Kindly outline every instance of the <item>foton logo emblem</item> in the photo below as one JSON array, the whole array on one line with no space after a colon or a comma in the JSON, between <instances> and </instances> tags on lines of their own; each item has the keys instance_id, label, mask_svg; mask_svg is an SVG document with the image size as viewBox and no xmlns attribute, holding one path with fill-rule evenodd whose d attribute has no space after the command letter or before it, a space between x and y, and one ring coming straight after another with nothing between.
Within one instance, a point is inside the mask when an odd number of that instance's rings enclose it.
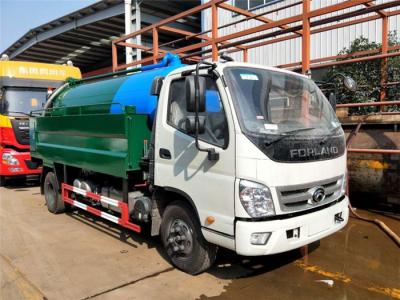
<instances>
[{"instance_id":1,"label":"foton logo emblem","mask_svg":"<svg viewBox=\"0 0 400 300\"><path fill-rule=\"evenodd\" d=\"M325 191L325 189L321 186L320 186L313 188L309 189L308 193L310 194L311 198L308 202L310 204L317 204L324 200L326 196Z\"/></svg>"},{"instance_id":2,"label":"foton logo emblem","mask_svg":"<svg viewBox=\"0 0 400 300\"><path fill-rule=\"evenodd\" d=\"M303 158L313 156L311 157L316 157L333 154L338 154L339 150L337 147L333 146L332 147L328 147L310 148L306 148L292 149L290 150L290 154L291 158Z\"/></svg>"}]
</instances>

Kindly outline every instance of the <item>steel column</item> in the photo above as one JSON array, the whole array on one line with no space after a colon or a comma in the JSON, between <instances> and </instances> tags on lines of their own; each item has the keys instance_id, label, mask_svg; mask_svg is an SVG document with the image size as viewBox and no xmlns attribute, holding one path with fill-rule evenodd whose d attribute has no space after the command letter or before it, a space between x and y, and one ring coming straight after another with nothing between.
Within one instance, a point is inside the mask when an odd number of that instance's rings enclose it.
<instances>
[{"instance_id":1,"label":"steel column","mask_svg":"<svg viewBox=\"0 0 400 300\"><path fill-rule=\"evenodd\" d=\"M217 61L218 59L218 47L216 41L216 40L218 37L218 8L214 1L213 2L211 7L212 21L212 61Z\"/></svg>"},{"instance_id":2,"label":"steel column","mask_svg":"<svg viewBox=\"0 0 400 300\"><path fill-rule=\"evenodd\" d=\"M153 63L157 63L158 55L159 51L158 46L158 31L156 27L154 27L152 31L153 37Z\"/></svg>"},{"instance_id":3,"label":"steel column","mask_svg":"<svg viewBox=\"0 0 400 300\"><path fill-rule=\"evenodd\" d=\"M384 101L386 97L386 91L385 82L386 84L388 78L387 75L388 58L383 58L381 61L381 65L380 92L380 101ZM388 18L387 16L383 16L382 19L382 43L381 54L384 54L383 55L388 53L388 37L389 33ZM383 105L380 110L383 111Z\"/></svg>"},{"instance_id":4,"label":"steel column","mask_svg":"<svg viewBox=\"0 0 400 300\"><path fill-rule=\"evenodd\" d=\"M113 72L117 71L118 64L118 60L117 47L113 41L112 43L112 70Z\"/></svg>"},{"instance_id":5,"label":"steel column","mask_svg":"<svg viewBox=\"0 0 400 300\"><path fill-rule=\"evenodd\" d=\"M309 73L310 69L310 20L309 16L310 8L310 0L303 0L303 20L302 41L302 73L305 74Z\"/></svg>"},{"instance_id":6,"label":"steel column","mask_svg":"<svg viewBox=\"0 0 400 300\"><path fill-rule=\"evenodd\" d=\"M243 49L243 62L248 62L248 49Z\"/></svg>"}]
</instances>

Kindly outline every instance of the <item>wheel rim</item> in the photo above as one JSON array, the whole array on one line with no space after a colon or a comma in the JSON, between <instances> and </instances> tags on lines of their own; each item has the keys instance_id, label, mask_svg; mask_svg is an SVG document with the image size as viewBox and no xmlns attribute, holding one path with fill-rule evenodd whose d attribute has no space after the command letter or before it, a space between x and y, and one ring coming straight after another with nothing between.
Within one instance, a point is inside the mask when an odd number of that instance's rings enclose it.
<instances>
[{"instance_id":1,"label":"wheel rim","mask_svg":"<svg viewBox=\"0 0 400 300\"><path fill-rule=\"evenodd\" d=\"M187 223L179 219L177 219L172 222L168 232L167 243L167 251L170 256L175 256L184 257L190 255L192 251L193 247L193 236L192 231L190 227Z\"/></svg>"}]
</instances>

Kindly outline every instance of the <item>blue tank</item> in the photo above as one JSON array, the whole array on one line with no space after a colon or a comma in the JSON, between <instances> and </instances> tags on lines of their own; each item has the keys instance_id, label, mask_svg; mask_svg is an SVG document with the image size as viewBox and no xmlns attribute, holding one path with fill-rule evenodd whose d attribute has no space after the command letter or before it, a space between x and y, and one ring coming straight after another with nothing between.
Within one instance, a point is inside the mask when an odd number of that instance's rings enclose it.
<instances>
[{"instance_id":1,"label":"blue tank","mask_svg":"<svg viewBox=\"0 0 400 300\"><path fill-rule=\"evenodd\" d=\"M180 60L179 56L168 53L160 63L141 67L139 72L128 75L123 75L96 81L80 82L71 85L63 90L53 101L53 107L66 107L109 104L111 114L123 113L125 106L134 106L137 114L145 114L149 115L152 121L154 117L157 101L157 97L150 94L151 87L153 80L156 76L165 76L172 71L183 66Z\"/></svg>"}]
</instances>

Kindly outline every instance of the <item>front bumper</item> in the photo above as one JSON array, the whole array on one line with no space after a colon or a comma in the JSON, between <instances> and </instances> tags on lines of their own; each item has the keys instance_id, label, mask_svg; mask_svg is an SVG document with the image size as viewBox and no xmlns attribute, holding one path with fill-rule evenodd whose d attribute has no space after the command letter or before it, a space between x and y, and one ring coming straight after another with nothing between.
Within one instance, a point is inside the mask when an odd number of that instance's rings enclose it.
<instances>
[{"instance_id":1,"label":"front bumper","mask_svg":"<svg viewBox=\"0 0 400 300\"><path fill-rule=\"evenodd\" d=\"M29 175L40 174L43 168L39 167L34 168L34 165L29 163L31 159L30 152L19 152L5 148L0 148L0 176L12 176ZM9 165L3 162L1 158L3 153L8 152L14 157L18 160L19 164L17 165Z\"/></svg>"},{"instance_id":2,"label":"front bumper","mask_svg":"<svg viewBox=\"0 0 400 300\"><path fill-rule=\"evenodd\" d=\"M346 196L343 200L327 208L314 212L291 218L279 220L254 222L240 221L236 221L236 232L235 236L236 252L241 255L252 256L266 255L284 252L304 246L332 234L341 229L347 224L349 215L348 204L348 199ZM258 233L261 232L272 232L266 244L267 245L254 245L250 243L250 237L252 233ZM298 228L300 231L299 237L294 237L288 238L288 231L292 230ZM342 222L335 221L335 215L341 212Z\"/></svg>"}]
</instances>

